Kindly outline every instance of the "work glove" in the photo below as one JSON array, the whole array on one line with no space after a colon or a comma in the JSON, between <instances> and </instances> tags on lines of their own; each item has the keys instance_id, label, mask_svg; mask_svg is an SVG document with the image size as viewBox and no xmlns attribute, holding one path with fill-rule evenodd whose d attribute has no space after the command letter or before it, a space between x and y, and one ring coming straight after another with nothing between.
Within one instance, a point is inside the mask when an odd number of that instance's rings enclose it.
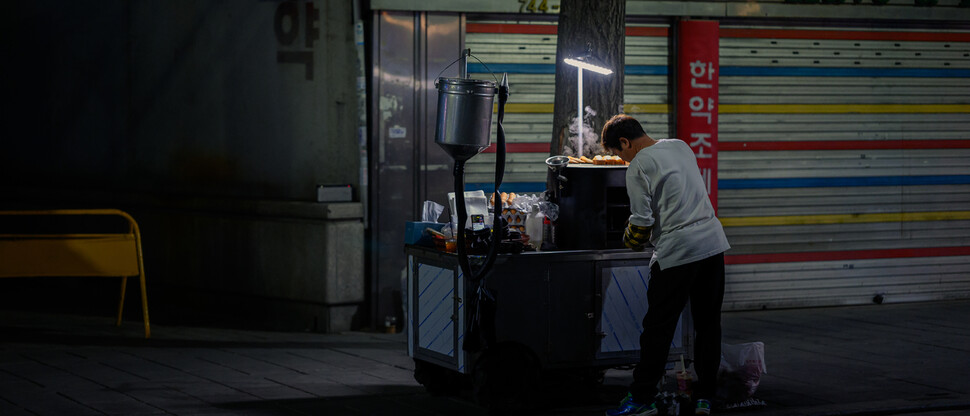
<instances>
[{"instance_id":1,"label":"work glove","mask_svg":"<svg viewBox=\"0 0 970 416\"><path fill-rule=\"evenodd\" d=\"M648 227L637 226L632 224L628 224L624 232L623 238L623 242L626 247L634 250L635 251L640 251L644 250L646 244L649 240L650 232L650 228Z\"/></svg>"}]
</instances>

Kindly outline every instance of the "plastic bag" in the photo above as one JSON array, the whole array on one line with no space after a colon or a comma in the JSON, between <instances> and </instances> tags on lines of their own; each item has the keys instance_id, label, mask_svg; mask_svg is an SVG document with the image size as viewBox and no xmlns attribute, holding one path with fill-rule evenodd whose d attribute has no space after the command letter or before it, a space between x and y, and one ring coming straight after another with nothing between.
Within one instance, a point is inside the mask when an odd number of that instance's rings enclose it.
<instances>
[{"instance_id":1,"label":"plastic bag","mask_svg":"<svg viewBox=\"0 0 970 416\"><path fill-rule=\"evenodd\" d=\"M751 342L737 345L722 344L720 368L718 372L717 399L731 403L749 399L755 392L759 386L761 374L767 374L764 358L764 342Z\"/></svg>"},{"instance_id":2,"label":"plastic bag","mask_svg":"<svg viewBox=\"0 0 970 416\"><path fill-rule=\"evenodd\" d=\"M557 204L550 202L540 202L538 205L540 212L550 221L555 222L558 218L559 212L559 208Z\"/></svg>"},{"instance_id":3,"label":"plastic bag","mask_svg":"<svg viewBox=\"0 0 970 416\"><path fill-rule=\"evenodd\" d=\"M476 230L482 230L486 224L486 220L490 219L487 208L488 200L481 189L476 191L466 191L464 194L467 218L463 227L456 226L455 229L468 228ZM452 218L451 223L456 225L458 216L456 206L457 208L455 193L452 192L448 194L449 206Z\"/></svg>"},{"instance_id":4,"label":"plastic bag","mask_svg":"<svg viewBox=\"0 0 970 416\"><path fill-rule=\"evenodd\" d=\"M509 208L514 209L525 214L529 214L533 212L541 201L541 198L535 194L522 194L524 195L519 195L514 199Z\"/></svg>"}]
</instances>

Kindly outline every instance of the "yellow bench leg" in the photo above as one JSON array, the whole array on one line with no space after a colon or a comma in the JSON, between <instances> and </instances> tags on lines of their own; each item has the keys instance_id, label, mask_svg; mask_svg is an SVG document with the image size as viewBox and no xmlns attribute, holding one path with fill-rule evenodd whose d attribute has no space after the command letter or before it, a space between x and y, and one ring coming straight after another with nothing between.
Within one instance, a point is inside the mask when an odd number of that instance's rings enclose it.
<instances>
[{"instance_id":1,"label":"yellow bench leg","mask_svg":"<svg viewBox=\"0 0 970 416\"><path fill-rule=\"evenodd\" d=\"M146 339L150 338L150 330L148 309L147 302L147 295L144 272L139 277L141 294L142 306L144 323L145 333L145 337Z\"/></svg>"},{"instance_id":2,"label":"yellow bench leg","mask_svg":"<svg viewBox=\"0 0 970 416\"><path fill-rule=\"evenodd\" d=\"M124 305L126 290L127 276L121 278L120 300L118 310L116 326L121 326L122 320L123 309Z\"/></svg>"},{"instance_id":3,"label":"yellow bench leg","mask_svg":"<svg viewBox=\"0 0 970 416\"><path fill-rule=\"evenodd\" d=\"M147 300L147 294L144 275L142 273L139 278L142 306L145 334L146 339L150 338L150 327ZM121 326L126 291L127 281L128 277L122 277L121 284L120 297L116 326Z\"/></svg>"}]
</instances>

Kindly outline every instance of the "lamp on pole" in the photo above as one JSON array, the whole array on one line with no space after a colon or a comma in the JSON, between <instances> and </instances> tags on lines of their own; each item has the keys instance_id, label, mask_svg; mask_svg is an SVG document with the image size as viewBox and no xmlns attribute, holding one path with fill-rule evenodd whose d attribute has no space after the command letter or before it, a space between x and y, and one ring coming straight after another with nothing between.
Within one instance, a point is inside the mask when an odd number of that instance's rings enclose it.
<instances>
[{"instance_id":1,"label":"lamp on pole","mask_svg":"<svg viewBox=\"0 0 970 416\"><path fill-rule=\"evenodd\" d=\"M582 156L582 138L583 102L583 70L589 70L604 75L609 75L614 72L605 66L602 62L592 56L588 45L586 54L578 57L564 59L564 63L576 67L578 76L578 102L577 125L577 137L576 141L577 157Z\"/></svg>"}]
</instances>

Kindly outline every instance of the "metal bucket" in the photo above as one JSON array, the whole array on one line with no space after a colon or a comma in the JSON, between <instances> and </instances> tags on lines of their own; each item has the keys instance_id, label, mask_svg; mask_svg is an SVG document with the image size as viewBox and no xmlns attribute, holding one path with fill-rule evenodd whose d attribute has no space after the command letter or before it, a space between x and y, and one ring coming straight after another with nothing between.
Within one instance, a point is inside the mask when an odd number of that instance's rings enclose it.
<instances>
[{"instance_id":1,"label":"metal bucket","mask_svg":"<svg viewBox=\"0 0 970 416\"><path fill-rule=\"evenodd\" d=\"M438 91L438 103L435 140L455 161L464 161L476 155L488 147L490 143L490 130L494 96L498 91L495 83L490 81L456 78L439 78L436 83Z\"/></svg>"}]
</instances>

